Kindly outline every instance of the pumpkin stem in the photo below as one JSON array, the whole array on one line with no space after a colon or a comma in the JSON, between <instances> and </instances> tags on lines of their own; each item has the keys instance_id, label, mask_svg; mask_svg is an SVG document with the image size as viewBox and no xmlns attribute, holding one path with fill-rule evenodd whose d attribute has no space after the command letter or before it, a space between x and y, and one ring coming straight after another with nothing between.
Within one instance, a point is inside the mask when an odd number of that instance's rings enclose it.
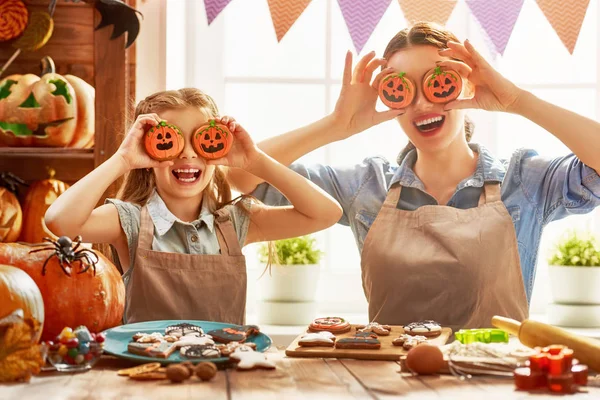
<instances>
[{"instance_id":1,"label":"pumpkin stem","mask_svg":"<svg viewBox=\"0 0 600 400\"><path fill-rule=\"evenodd\" d=\"M52 167L46 166L47 174L48 172L49 179L53 179L56 174L56 171Z\"/></svg>"},{"instance_id":2,"label":"pumpkin stem","mask_svg":"<svg viewBox=\"0 0 600 400\"><path fill-rule=\"evenodd\" d=\"M41 59L40 63L41 75L44 75L50 73L55 73L56 71L55 64L52 58L48 56L46 56Z\"/></svg>"},{"instance_id":3,"label":"pumpkin stem","mask_svg":"<svg viewBox=\"0 0 600 400\"><path fill-rule=\"evenodd\" d=\"M215 127L216 125L216 124L215 120L210 120L210 127Z\"/></svg>"}]
</instances>

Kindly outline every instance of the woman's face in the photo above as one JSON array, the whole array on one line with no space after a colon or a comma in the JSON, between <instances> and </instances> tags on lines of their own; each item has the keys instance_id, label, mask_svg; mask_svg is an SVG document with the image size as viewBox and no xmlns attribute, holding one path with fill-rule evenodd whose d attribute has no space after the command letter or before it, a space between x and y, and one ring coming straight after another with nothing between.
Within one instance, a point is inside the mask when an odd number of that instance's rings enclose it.
<instances>
[{"instance_id":1,"label":"woman's face","mask_svg":"<svg viewBox=\"0 0 600 400\"><path fill-rule=\"evenodd\" d=\"M166 196L180 199L187 198L196 197L200 195L209 183L214 173L215 166L206 164L205 160L196 153L193 148L191 139L194 132L202 125L208 122L209 118L204 112L196 108L186 108L163 111L159 113L160 118L178 127L184 136L185 140L184 150L179 157L173 160L174 165L162 168L154 168L155 179L157 188L162 197Z\"/></svg>"},{"instance_id":2,"label":"woman's face","mask_svg":"<svg viewBox=\"0 0 600 400\"><path fill-rule=\"evenodd\" d=\"M430 45L417 45L398 51L390 57L387 66L393 68L399 72L405 72L408 77L412 79L416 86L414 101L406 109L405 113L397 118L402 128L410 140L419 150L427 152L438 152L448 148L450 144L456 140L464 140L464 120L465 112L461 110L444 111L445 104L437 104L429 102L423 93L422 88L423 80L427 72L436 66L436 62L449 59L439 55L437 47Z\"/></svg>"}]
</instances>

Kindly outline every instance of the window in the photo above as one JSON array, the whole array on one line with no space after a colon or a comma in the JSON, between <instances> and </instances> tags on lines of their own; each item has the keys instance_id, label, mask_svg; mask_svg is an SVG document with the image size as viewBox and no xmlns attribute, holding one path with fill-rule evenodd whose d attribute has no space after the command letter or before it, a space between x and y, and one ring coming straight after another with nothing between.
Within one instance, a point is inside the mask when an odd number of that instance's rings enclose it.
<instances>
[{"instance_id":1,"label":"window","mask_svg":"<svg viewBox=\"0 0 600 400\"><path fill-rule=\"evenodd\" d=\"M244 125L257 141L282 133L313 121L327 114L333 109L339 93L345 52L353 46L337 2L333 0L313 0L280 43L276 39L267 3L263 0L232 1L209 28L202 3L192 0L169 0L167 10L167 88L196 86L210 93L218 103L222 113L234 116ZM534 1L526 1L504 56L493 57L489 51L485 37L463 1L457 4L447 25L461 39L468 37L496 68L515 83L532 91L540 97L592 118L600 118L600 71L598 67L600 48L600 12L597 2L591 2L573 56L566 50ZM350 230L339 225L316 235L327 256L323 265L319 294L320 312L367 312L360 276L360 258L356 247ZM515 148L534 147L540 154L555 155L566 154L567 148L550 134L524 118L512 115L472 110L469 114L476 123L475 139L500 157L509 157ZM356 164L366 156L380 154L392 161L407 141L394 122L387 122L340 143L330 145L304 157L302 162L321 162L335 165ZM531 312L541 312L549 300L545 257L549 248L567 226L586 227L600 232L600 216L577 216L549 225L544 233ZM363 50L382 54L388 40L406 24L397 2L392 2ZM248 312L253 312L253 277L261 272L256 260L255 247L245 248L250 269Z\"/></svg>"}]
</instances>

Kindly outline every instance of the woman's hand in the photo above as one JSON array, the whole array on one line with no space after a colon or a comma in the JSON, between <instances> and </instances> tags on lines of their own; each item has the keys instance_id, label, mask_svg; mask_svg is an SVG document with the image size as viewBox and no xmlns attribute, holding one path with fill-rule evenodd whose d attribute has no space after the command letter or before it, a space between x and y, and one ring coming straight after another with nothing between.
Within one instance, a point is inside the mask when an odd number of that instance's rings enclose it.
<instances>
[{"instance_id":1,"label":"woman's hand","mask_svg":"<svg viewBox=\"0 0 600 400\"><path fill-rule=\"evenodd\" d=\"M135 169L161 167L166 167L174 164L172 161L166 161L160 162L149 157L145 150L144 141L144 135L150 127L158 125L161 121L160 117L154 113L152 114L145 114L139 115L122 142L115 155L119 156L123 159L129 170Z\"/></svg>"},{"instance_id":2,"label":"woman's hand","mask_svg":"<svg viewBox=\"0 0 600 400\"><path fill-rule=\"evenodd\" d=\"M227 126L233 135L233 142L230 151L223 157L213 160L207 160L207 164L212 165L220 165L239 168L247 170L251 167L253 163L262 153L258 148L246 130L232 117L225 116L220 119L220 123Z\"/></svg>"},{"instance_id":3,"label":"woman's hand","mask_svg":"<svg viewBox=\"0 0 600 400\"><path fill-rule=\"evenodd\" d=\"M360 59L352 72L352 54L349 50L346 55L342 87L332 118L336 126L335 132L340 132L340 139L344 139L378 124L403 114L404 110L389 110L378 112L375 108L378 96L378 87L382 78L394 70L387 68L380 72L371 84L372 77L376 69L385 65L387 61L381 58L375 58L375 52L369 53Z\"/></svg>"},{"instance_id":4,"label":"woman's hand","mask_svg":"<svg viewBox=\"0 0 600 400\"><path fill-rule=\"evenodd\" d=\"M449 103L445 106L445 110L456 109L475 108L490 111L515 112L518 101L524 92L492 67L471 44L467 39L463 44L456 42L448 42L448 48L440 50L438 54L459 60L449 60L438 62L439 66L451 68L455 70L474 85L474 97L467 99L458 99Z\"/></svg>"}]
</instances>

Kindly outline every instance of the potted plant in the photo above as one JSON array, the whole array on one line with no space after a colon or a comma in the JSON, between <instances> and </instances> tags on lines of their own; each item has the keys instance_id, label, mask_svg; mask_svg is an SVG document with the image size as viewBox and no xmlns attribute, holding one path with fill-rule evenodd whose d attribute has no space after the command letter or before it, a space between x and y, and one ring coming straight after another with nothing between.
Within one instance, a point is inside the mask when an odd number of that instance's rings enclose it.
<instances>
[{"instance_id":1,"label":"potted plant","mask_svg":"<svg viewBox=\"0 0 600 400\"><path fill-rule=\"evenodd\" d=\"M600 326L600 242L590 233L579 232L572 230L557 242L549 260L549 274L552 296L554 303L548 306L549 322L557 325L583 327Z\"/></svg>"},{"instance_id":2,"label":"potted plant","mask_svg":"<svg viewBox=\"0 0 600 400\"><path fill-rule=\"evenodd\" d=\"M264 243L259 248L259 261L263 264L264 272L258 281L258 309L259 319L262 324L285 325L305 325L314 319L316 312L316 303L315 299L320 269L319 263L324 253L316 247L316 239L310 235L300 237L275 241L270 244ZM269 253L273 255L269 266Z\"/></svg>"}]
</instances>

